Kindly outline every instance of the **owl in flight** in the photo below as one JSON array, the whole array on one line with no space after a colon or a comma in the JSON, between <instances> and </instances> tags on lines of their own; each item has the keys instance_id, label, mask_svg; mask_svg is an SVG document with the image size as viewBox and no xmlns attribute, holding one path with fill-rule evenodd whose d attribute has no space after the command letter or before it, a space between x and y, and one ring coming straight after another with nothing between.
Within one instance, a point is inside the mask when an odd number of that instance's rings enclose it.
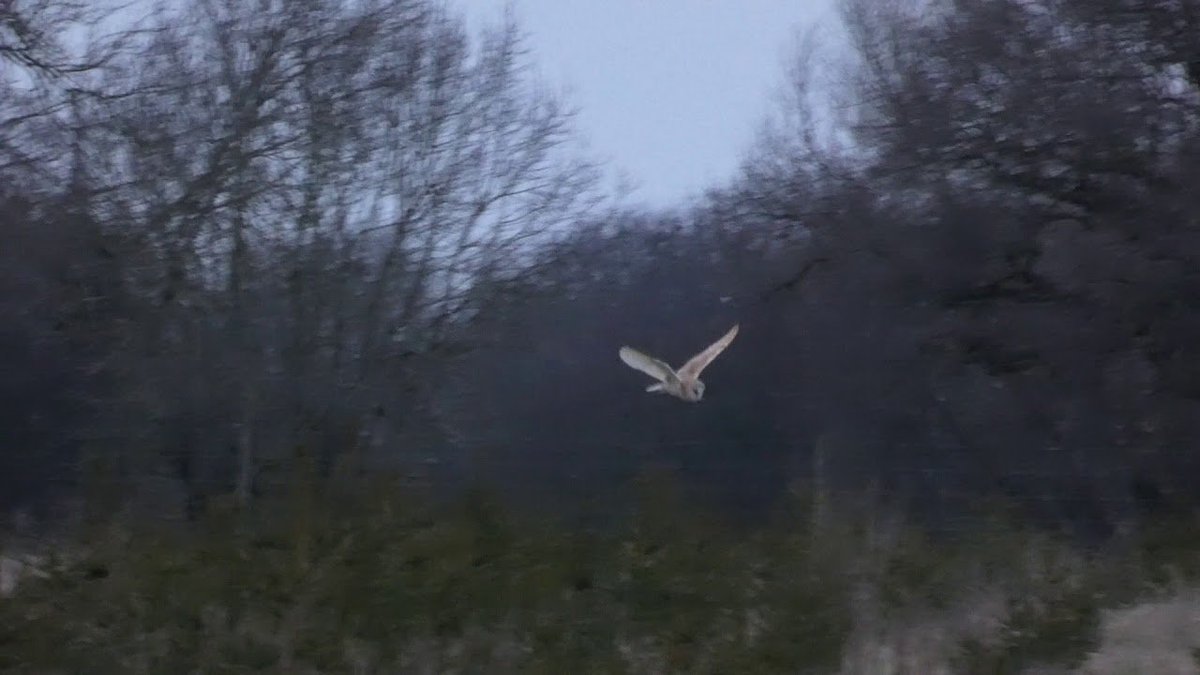
<instances>
[{"instance_id":1,"label":"owl in flight","mask_svg":"<svg viewBox=\"0 0 1200 675\"><path fill-rule=\"evenodd\" d=\"M673 395L685 401L700 402L706 386L699 378L700 373L720 354L728 347L738 333L739 325L735 324L725 335L689 360L677 372L661 360L648 356L628 346L622 346L618 354L625 364L650 376L659 381L646 387L646 392L658 392Z\"/></svg>"}]
</instances>

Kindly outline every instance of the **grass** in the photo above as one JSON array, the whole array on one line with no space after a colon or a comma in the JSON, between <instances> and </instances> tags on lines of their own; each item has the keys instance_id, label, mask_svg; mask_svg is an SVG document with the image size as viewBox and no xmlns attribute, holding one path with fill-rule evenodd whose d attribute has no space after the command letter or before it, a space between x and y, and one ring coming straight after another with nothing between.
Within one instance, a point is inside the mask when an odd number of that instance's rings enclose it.
<instances>
[{"instance_id":1,"label":"grass","mask_svg":"<svg viewBox=\"0 0 1200 675\"><path fill-rule=\"evenodd\" d=\"M801 508L757 530L734 527L697 510L663 484L645 484L638 515L612 531L586 533L512 514L481 492L438 510L399 498L391 488L371 489L347 507L311 492L303 505L260 511L255 519L219 513L188 532L107 524L79 537L77 558L42 579L27 579L12 598L0 599L0 671L18 673L248 673L664 673L819 673L911 672L1022 673L1040 666L1095 667L1106 615L1190 584L1200 555L1194 524L1176 522L1174 537L1159 527L1120 552L1085 552L1045 534L1000 525L953 541L937 540L903 525L873 526L853 516L815 526Z\"/></svg>"}]
</instances>

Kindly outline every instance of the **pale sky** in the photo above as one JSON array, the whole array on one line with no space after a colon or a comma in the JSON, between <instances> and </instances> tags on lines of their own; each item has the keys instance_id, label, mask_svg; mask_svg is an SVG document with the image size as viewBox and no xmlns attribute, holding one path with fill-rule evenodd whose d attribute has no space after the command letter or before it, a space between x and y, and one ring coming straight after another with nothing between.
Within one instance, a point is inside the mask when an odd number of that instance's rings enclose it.
<instances>
[{"instance_id":1,"label":"pale sky","mask_svg":"<svg viewBox=\"0 0 1200 675\"><path fill-rule=\"evenodd\" d=\"M609 161L610 171L622 171L639 186L631 198L655 207L678 205L707 186L732 176L784 75L784 65L799 31L813 23L834 26L833 0L511 0L520 26L526 33L537 65L546 83L561 89L580 111L578 124L594 153ZM501 16L506 0L453 0L467 15L473 27Z\"/></svg>"}]
</instances>

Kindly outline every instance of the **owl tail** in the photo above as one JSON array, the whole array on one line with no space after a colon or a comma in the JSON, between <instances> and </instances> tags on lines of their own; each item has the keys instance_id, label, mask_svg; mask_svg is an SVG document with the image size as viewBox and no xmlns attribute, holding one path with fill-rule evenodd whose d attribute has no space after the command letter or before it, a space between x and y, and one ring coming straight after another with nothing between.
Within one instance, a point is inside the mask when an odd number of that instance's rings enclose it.
<instances>
[{"instance_id":1,"label":"owl tail","mask_svg":"<svg viewBox=\"0 0 1200 675\"><path fill-rule=\"evenodd\" d=\"M655 383L646 387L646 392L661 392L665 389L663 383Z\"/></svg>"}]
</instances>

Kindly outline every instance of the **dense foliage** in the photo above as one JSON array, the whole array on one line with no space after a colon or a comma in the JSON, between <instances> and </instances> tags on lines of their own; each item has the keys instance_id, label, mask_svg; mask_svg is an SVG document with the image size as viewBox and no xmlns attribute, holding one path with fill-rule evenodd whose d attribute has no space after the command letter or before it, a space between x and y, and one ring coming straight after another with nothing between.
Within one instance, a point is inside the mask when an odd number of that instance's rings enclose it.
<instances>
[{"instance_id":1,"label":"dense foliage","mask_svg":"<svg viewBox=\"0 0 1200 675\"><path fill-rule=\"evenodd\" d=\"M1122 661L1122 642L1105 651L1113 614L1131 602L1164 599L1200 574L1195 526L1163 532L1185 544L1165 557L1149 535L1097 554L1085 554L1057 540L993 519L992 526L954 541L934 541L902 523L852 516L831 523L812 518L807 497L789 500L767 527L750 533L674 497L670 484L646 475L639 482L638 515L620 528L597 531L564 528L553 520L517 517L482 492L439 508L400 495L404 489L387 482L330 503L326 494L299 495L268 507L275 517L245 529L223 513L200 519L191 533L108 525L85 532L60 560L43 562L43 577L31 577L0 603L0 671L9 672L159 673L164 672L479 672L763 672L1049 672L1024 669L1088 665L1094 673L1146 671L1121 664L1156 663L1197 646L1193 634L1143 608L1135 623L1163 635L1144 661Z\"/></svg>"}]
</instances>

